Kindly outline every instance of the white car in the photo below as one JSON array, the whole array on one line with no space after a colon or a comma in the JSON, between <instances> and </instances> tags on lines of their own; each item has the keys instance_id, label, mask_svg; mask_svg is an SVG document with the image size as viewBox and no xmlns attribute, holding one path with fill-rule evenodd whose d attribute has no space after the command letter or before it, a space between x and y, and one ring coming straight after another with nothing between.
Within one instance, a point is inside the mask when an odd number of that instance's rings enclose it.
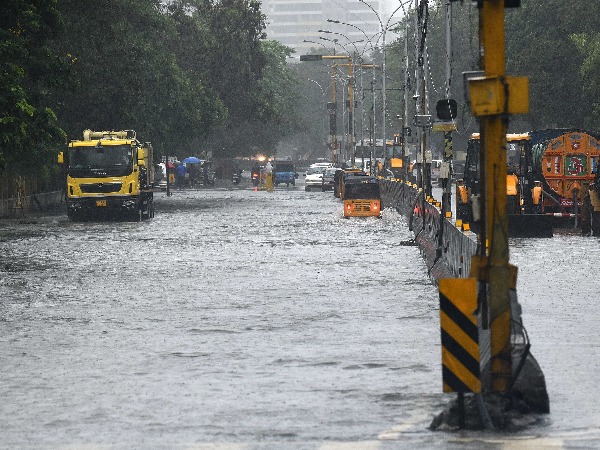
<instances>
[{"instance_id":1,"label":"white car","mask_svg":"<svg viewBox=\"0 0 600 450\"><path fill-rule=\"evenodd\" d=\"M324 162L320 162L318 163L314 163L309 166L312 168L328 168L333 167L333 165L332 163Z\"/></svg>"},{"instance_id":2,"label":"white car","mask_svg":"<svg viewBox=\"0 0 600 450\"><path fill-rule=\"evenodd\" d=\"M317 189L321 190L323 181L322 180L324 171L326 170L326 167L309 167L306 173L305 178L305 190L308 191L312 189Z\"/></svg>"}]
</instances>

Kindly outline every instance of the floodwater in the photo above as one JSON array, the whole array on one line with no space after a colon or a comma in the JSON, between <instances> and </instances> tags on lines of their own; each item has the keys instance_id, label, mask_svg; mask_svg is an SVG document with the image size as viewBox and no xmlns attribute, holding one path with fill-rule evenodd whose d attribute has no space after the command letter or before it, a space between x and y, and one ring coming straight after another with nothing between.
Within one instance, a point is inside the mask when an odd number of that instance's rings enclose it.
<instances>
[{"instance_id":1,"label":"floodwater","mask_svg":"<svg viewBox=\"0 0 600 450\"><path fill-rule=\"evenodd\" d=\"M512 242L511 261L519 266L519 297L533 352L545 373L552 412L533 428L517 434L430 432L427 425L452 397L442 393L438 297L416 247L402 244L412 238L404 220L394 211L385 210L382 219L343 220L341 206L331 193L304 192L301 177L297 186L266 192L223 185L213 190L175 191L172 197L156 194L156 218L142 223L71 223L60 213L0 224L0 448L207 448L230 449L525 448L600 448L600 355L597 270L600 262L598 239L565 234L553 238Z\"/></svg>"}]
</instances>

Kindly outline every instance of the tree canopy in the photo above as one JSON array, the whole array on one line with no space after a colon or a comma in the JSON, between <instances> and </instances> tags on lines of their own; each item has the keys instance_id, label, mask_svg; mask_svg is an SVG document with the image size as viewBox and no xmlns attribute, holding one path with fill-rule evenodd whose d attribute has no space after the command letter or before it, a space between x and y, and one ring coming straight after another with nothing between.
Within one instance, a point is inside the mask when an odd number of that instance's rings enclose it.
<instances>
[{"instance_id":1,"label":"tree canopy","mask_svg":"<svg viewBox=\"0 0 600 450\"><path fill-rule=\"evenodd\" d=\"M177 0L167 3L156 0L8 0L2 3L0 18L0 82L3 88L0 98L0 167L9 164L30 170L48 163L67 138L78 139L85 128L100 130L135 129L142 139L152 141L158 154L185 155L211 150L214 156L235 156L247 152L250 147L274 146L278 138L293 130L294 78L284 62L291 49L265 39L265 19L256 0Z\"/></svg>"},{"instance_id":2,"label":"tree canopy","mask_svg":"<svg viewBox=\"0 0 600 450\"><path fill-rule=\"evenodd\" d=\"M142 139L152 141L159 154L185 155L209 150L216 156L250 155L257 151L271 151L283 140L304 155L317 145L326 150L328 81L327 71L304 64L290 66L287 62L292 50L265 37L265 18L259 0L87 0L4 0L0 12L0 169L9 165L16 171L30 172L49 164L66 138L79 138L83 129L135 129ZM554 127L598 128L600 124L600 83L596 75L600 67L600 26L595 19L600 12L600 3L586 1L530 0L506 13L506 40L507 74L530 77L530 114L510 119L512 128L518 131ZM465 107L462 71L478 69L478 10L475 2L453 2L452 96L458 100L462 132L477 125ZM388 137L399 129L396 113L403 111L401 90L409 90L409 117L412 117L414 81L414 19L412 15L399 25L399 39L387 47L388 107ZM444 4L441 0L430 0L426 45L430 85L427 93L430 104L445 96ZM404 87L403 36L406 29L409 41L409 77ZM381 63L381 51L370 56ZM381 95L379 86L374 88L373 95Z\"/></svg>"},{"instance_id":3,"label":"tree canopy","mask_svg":"<svg viewBox=\"0 0 600 450\"><path fill-rule=\"evenodd\" d=\"M43 1L5 0L0 8L0 99L0 170L9 165L15 173L25 173L39 168L49 161L47 148L59 144L64 138L64 134L53 111L49 106L46 99L48 90L58 87L61 82L61 63L51 53L47 43L61 30L61 18L56 6L56 1Z\"/></svg>"},{"instance_id":4,"label":"tree canopy","mask_svg":"<svg viewBox=\"0 0 600 450\"><path fill-rule=\"evenodd\" d=\"M529 78L530 113L510 116L509 132L521 132L550 128L565 128L570 127L597 130L600 123L600 84L595 75L600 68L600 26L596 18L600 12L600 3L580 0L568 2L557 0L530 0L521 2L521 8L510 8L505 10L506 74L516 76L525 76ZM452 53L450 57L452 70L450 95L459 103L458 132L454 134L455 148L464 148L470 132L478 131L478 122L469 112L464 90L463 72L479 70L479 12L476 1L452 2ZM446 97L445 1L429 0L426 33L426 66L428 70L427 96L431 115L435 116L435 103ZM410 67L407 91L409 102L409 125L414 113L414 76L415 72L414 41L414 14L411 10L408 22L402 21L399 28L399 37L388 49L388 76L392 80L387 86L403 87L403 36L407 29ZM388 97L389 132L398 132L398 125L394 123L395 113L403 110L400 99L392 95ZM432 139L439 139L439 149L443 146L439 134L432 133Z\"/></svg>"}]
</instances>

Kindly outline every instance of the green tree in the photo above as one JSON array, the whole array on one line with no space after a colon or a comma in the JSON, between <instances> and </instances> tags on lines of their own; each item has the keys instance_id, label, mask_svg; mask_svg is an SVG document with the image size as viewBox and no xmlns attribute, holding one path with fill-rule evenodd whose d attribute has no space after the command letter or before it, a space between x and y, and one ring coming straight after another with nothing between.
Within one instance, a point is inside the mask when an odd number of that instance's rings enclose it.
<instances>
[{"instance_id":1,"label":"green tree","mask_svg":"<svg viewBox=\"0 0 600 450\"><path fill-rule=\"evenodd\" d=\"M62 0L60 10L69 26L65 34L55 41L56 48L64 55L69 55L76 84L72 90L60 93L55 97L57 114L64 123L70 136L78 138L83 129L135 129L142 139L152 140L159 153L179 154L198 146L210 129L224 117L225 112L220 101L212 94L202 79L193 76L179 65L171 49L177 40L175 24L164 11L160 1L132 0L92 0L85 2L74 0Z\"/></svg>"},{"instance_id":2,"label":"green tree","mask_svg":"<svg viewBox=\"0 0 600 450\"><path fill-rule=\"evenodd\" d=\"M525 76L529 78L530 113L510 116L509 131L520 132L539 129L573 127L592 129L598 128L600 92L596 76L598 65L596 36L600 33L600 26L596 18L600 13L600 3L581 0L566 2L559 0L529 0L521 3L521 7L506 9L505 32L506 73L515 76ZM468 110L462 76L463 72L480 69L478 36L479 10L475 2L452 2L453 17L452 24L452 63L451 95L459 104L458 131L454 136L455 149L464 149L467 136L478 128L478 123ZM445 1L430 2L427 30L426 48L429 61L428 94L431 112L435 115L435 102L445 97ZM414 75L414 12L410 12L408 23L410 74ZM397 67L397 60L404 57L403 52L388 51L389 58L388 67ZM401 110L399 103L392 99L389 105L390 117L396 111ZM389 70L391 76L402 76L400 68ZM409 80L409 97L414 93L414 80ZM414 113L412 101L409 105L409 124ZM432 133L432 140L440 139L436 133Z\"/></svg>"},{"instance_id":3,"label":"green tree","mask_svg":"<svg viewBox=\"0 0 600 450\"><path fill-rule=\"evenodd\" d=\"M60 29L61 23L55 0L42 1L28 0L4 0L0 9L0 85L2 89L0 95L0 168L10 167L13 172L24 174L38 170L50 161L56 148L64 139L64 133L58 123L55 115L48 102L48 90L60 83L61 63L48 48L47 43Z\"/></svg>"},{"instance_id":4,"label":"green tree","mask_svg":"<svg viewBox=\"0 0 600 450\"><path fill-rule=\"evenodd\" d=\"M588 96L585 79L581 71L585 56L577 50L576 42L572 39L573 35L598 31L600 27L596 18L600 12L600 3L580 0L568 2L556 0L522 2L520 9L508 10L506 31L507 41L507 67L510 74L528 76L530 81L530 112L527 117L534 129L550 127L586 127L593 112L593 103Z\"/></svg>"},{"instance_id":5,"label":"green tree","mask_svg":"<svg viewBox=\"0 0 600 450\"><path fill-rule=\"evenodd\" d=\"M596 130L600 129L600 79L597 74L600 73L600 31L594 31L587 33L574 34L571 37L577 48L584 59L580 69L580 73L583 78L584 93L591 103L593 114L586 119L585 127L591 129Z\"/></svg>"}]
</instances>

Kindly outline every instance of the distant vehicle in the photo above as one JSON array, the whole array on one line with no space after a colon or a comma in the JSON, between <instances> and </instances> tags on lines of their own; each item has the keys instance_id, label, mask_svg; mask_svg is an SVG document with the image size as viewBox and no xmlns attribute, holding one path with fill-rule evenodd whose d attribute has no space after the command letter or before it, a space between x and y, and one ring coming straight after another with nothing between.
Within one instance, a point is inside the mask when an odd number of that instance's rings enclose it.
<instances>
[{"instance_id":1,"label":"distant vehicle","mask_svg":"<svg viewBox=\"0 0 600 450\"><path fill-rule=\"evenodd\" d=\"M344 205L344 217L380 217L381 213L381 202L379 184L377 177L365 176L354 176L349 178L345 181L344 194L342 198Z\"/></svg>"},{"instance_id":2,"label":"distant vehicle","mask_svg":"<svg viewBox=\"0 0 600 450\"><path fill-rule=\"evenodd\" d=\"M569 226L573 216L583 207L584 186L594 186L600 182L598 168L600 157L600 133L575 129L547 129L519 134L506 134L507 172L506 181L507 209L510 235L533 236L552 236L552 226ZM479 199L482 190L480 184L480 135L477 133L472 135L468 142L464 174L462 179L457 180L457 218L471 224L471 229L477 231L480 222Z\"/></svg>"},{"instance_id":3,"label":"distant vehicle","mask_svg":"<svg viewBox=\"0 0 600 450\"><path fill-rule=\"evenodd\" d=\"M378 163L383 163L384 160L381 158L355 158L354 166L360 169L367 174L371 174L371 163L373 164L373 168L377 167ZM346 164L350 168L352 165L350 159Z\"/></svg>"},{"instance_id":4,"label":"distant vehicle","mask_svg":"<svg viewBox=\"0 0 600 450\"><path fill-rule=\"evenodd\" d=\"M308 191L312 189L322 189L322 182L323 174L327 168L322 166L314 167L310 166L306 173L305 180L305 190Z\"/></svg>"},{"instance_id":5,"label":"distant vehicle","mask_svg":"<svg viewBox=\"0 0 600 450\"><path fill-rule=\"evenodd\" d=\"M310 167L321 167L326 168L333 167L333 164L328 162L318 162L310 165Z\"/></svg>"},{"instance_id":6,"label":"distant vehicle","mask_svg":"<svg viewBox=\"0 0 600 450\"><path fill-rule=\"evenodd\" d=\"M441 166L443 161L435 159L436 160L432 160L431 165L431 178L432 182L437 181L439 180L440 176L440 172Z\"/></svg>"},{"instance_id":7,"label":"distant vehicle","mask_svg":"<svg viewBox=\"0 0 600 450\"><path fill-rule=\"evenodd\" d=\"M344 197L345 185L347 180L354 177L365 177L368 175L357 167L350 168L344 169L338 175L336 185L334 188L334 194L335 196L343 199Z\"/></svg>"},{"instance_id":8,"label":"distant vehicle","mask_svg":"<svg viewBox=\"0 0 600 450\"><path fill-rule=\"evenodd\" d=\"M322 190L325 191L329 190L333 190L335 186L335 175L337 171L341 171L343 169L334 167L329 167L324 171L322 178Z\"/></svg>"},{"instance_id":9,"label":"distant vehicle","mask_svg":"<svg viewBox=\"0 0 600 450\"><path fill-rule=\"evenodd\" d=\"M441 183L440 177L443 160L436 159L431 161L430 166L430 181L433 183ZM409 172L412 173L413 177L415 181L421 176L420 173L421 161L413 160L409 166Z\"/></svg>"},{"instance_id":10,"label":"distant vehicle","mask_svg":"<svg viewBox=\"0 0 600 450\"><path fill-rule=\"evenodd\" d=\"M264 166L262 166L257 164L252 167L251 172L251 177L252 185L255 187L259 186L261 178L261 171L264 171Z\"/></svg>"},{"instance_id":11,"label":"distant vehicle","mask_svg":"<svg viewBox=\"0 0 600 450\"><path fill-rule=\"evenodd\" d=\"M285 183L288 187L290 184L295 187L295 181L298 176L298 174L295 170L293 162L289 161L275 161L274 168L274 185L277 186Z\"/></svg>"}]
</instances>

